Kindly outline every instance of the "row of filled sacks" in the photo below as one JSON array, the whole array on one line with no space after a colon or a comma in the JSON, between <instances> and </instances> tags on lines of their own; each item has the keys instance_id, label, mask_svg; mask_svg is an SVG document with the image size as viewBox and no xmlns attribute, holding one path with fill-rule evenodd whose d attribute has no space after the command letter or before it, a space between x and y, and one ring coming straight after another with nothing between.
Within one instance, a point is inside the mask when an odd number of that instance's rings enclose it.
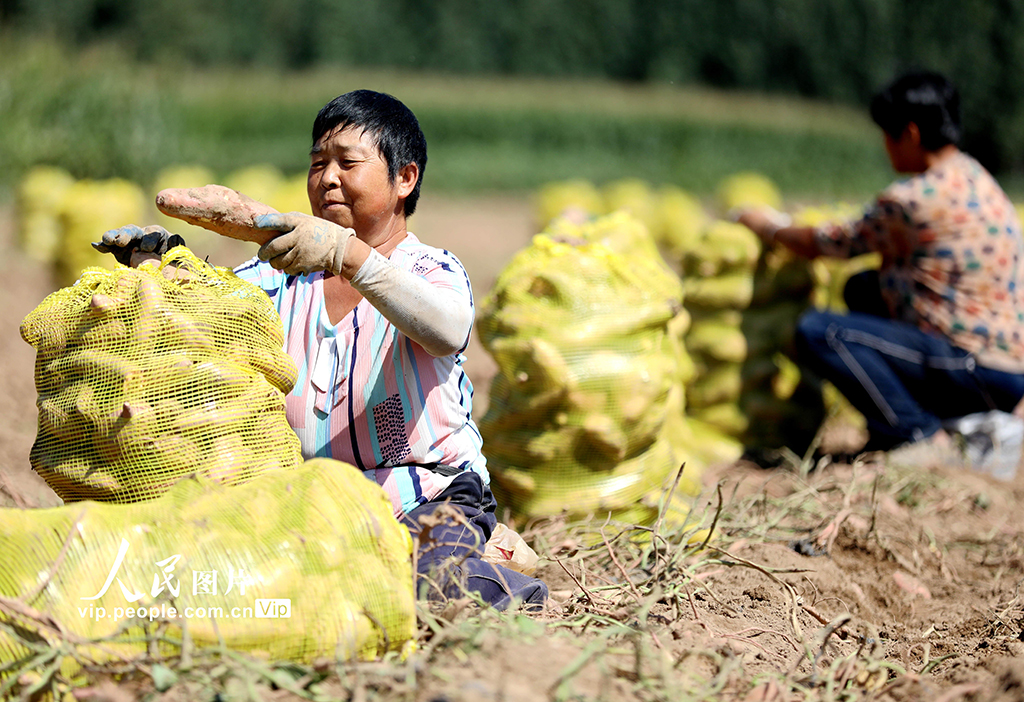
<instances>
[{"instance_id":1,"label":"row of filled sacks","mask_svg":"<svg viewBox=\"0 0 1024 702\"><path fill-rule=\"evenodd\" d=\"M561 218L512 259L483 303L478 328L482 342L499 367L491 386L488 408L480 427L496 494L520 516L531 517L567 513L575 517L606 513L624 521L649 522L657 513L657 502L683 459L674 441L685 410L684 384L693 369L681 341L689 323L679 279L666 266L642 223L621 212L577 225ZM699 490L699 467L693 465L680 491L691 496Z\"/></svg>"},{"instance_id":2,"label":"row of filled sacks","mask_svg":"<svg viewBox=\"0 0 1024 702\"><path fill-rule=\"evenodd\" d=\"M773 449L786 446L800 453L810 444L826 415L826 407L820 383L802 372L785 353L777 352L771 356L753 359L741 363L698 360L698 367L708 368L687 391L691 399L688 409L689 416L741 441L749 449Z\"/></svg>"},{"instance_id":3,"label":"row of filled sacks","mask_svg":"<svg viewBox=\"0 0 1024 702\"><path fill-rule=\"evenodd\" d=\"M744 310L721 310L715 313L698 313L686 338L688 350L697 370L687 389L689 415L740 439L752 448L776 448L785 445L800 451L811 441L824 415L819 382L805 376L793 361L792 340L796 322L806 306L800 302L782 301L772 305Z\"/></svg>"},{"instance_id":4,"label":"row of filled sacks","mask_svg":"<svg viewBox=\"0 0 1024 702\"><path fill-rule=\"evenodd\" d=\"M647 223L668 262L683 275L687 308L699 316L710 311L731 311L737 320L732 331L698 323L686 343L694 358L697 380L687 389L690 416L707 420L714 428L758 446L772 446L787 442L798 446L810 439L821 416L818 382L802 378L790 358L792 332L799 314L808 304L842 311L842 289L850 275L878 265L876 257L868 256L853 260L818 259L809 263L781 248L764 251L758 238L745 227L710 215L698 198L674 186L654 187L638 179L625 179L599 187L582 180L548 184L538 195L538 218L543 221L559 215L581 219L596 212L620 207ZM723 180L716 189L714 207L722 213L744 206L783 207L781 195L774 183L758 173L739 173ZM794 222L807 227L858 216L857 208L843 202L819 206L803 206L794 211ZM826 393L826 402L831 412L848 410L837 393ZM711 343L717 347L714 355L706 357L702 354ZM722 398L727 388L733 394Z\"/></svg>"},{"instance_id":5,"label":"row of filled sacks","mask_svg":"<svg viewBox=\"0 0 1024 702\"><path fill-rule=\"evenodd\" d=\"M878 255L869 255L849 260L819 258L809 266L779 249L752 282L742 273L758 264L761 254L761 243L743 227L720 218L733 209L751 206L785 207L780 190L769 178L755 172L740 172L719 181L708 207L693 194L671 184L657 186L637 178L620 179L600 186L585 180L556 181L543 186L536 195L535 214L541 228L562 216L578 223L612 211L624 210L644 223L671 266L690 279L715 278L705 283L688 282L688 298L707 297L709 305L745 308L809 284L813 287L810 300L816 307L843 310L842 289L850 275L878 266ZM817 205L805 205L789 208L796 226L818 226L828 222L856 219L863 206L841 201ZM1018 206L1024 219L1024 204Z\"/></svg>"},{"instance_id":6,"label":"row of filled sacks","mask_svg":"<svg viewBox=\"0 0 1024 702\"><path fill-rule=\"evenodd\" d=\"M158 224L184 237L191 250L202 258L215 254L223 244L223 239L212 232L169 217L159 212L153 203L155 194L164 188L190 188L218 182L267 204L282 212L296 211L310 213L305 174L285 177L277 168L263 165L241 169L224 175L221 181L211 170L201 166L174 166L160 171L148 188L124 179L78 180L61 168L46 166L36 167L27 172L16 189L17 233L20 248L31 258L53 265L57 286L71 285L85 267L96 266L114 268L113 256L96 252L90 244L98 239L105 231L129 224Z\"/></svg>"},{"instance_id":7,"label":"row of filled sacks","mask_svg":"<svg viewBox=\"0 0 1024 702\"><path fill-rule=\"evenodd\" d=\"M808 308L815 281L809 264L781 248L763 249L757 237L747 227L720 220L707 225L693 249L685 253L682 261L687 307L694 319L684 341L697 370L687 389L689 415L741 440L749 448L760 449L786 446L799 451L809 444L825 415L818 381L804 376L793 362L793 336L799 316Z\"/></svg>"},{"instance_id":8,"label":"row of filled sacks","mask_svg":"<svg viewBox=\"0 0 1024 702\"><path fill-rule=\"evenodd\" d=\"M40 644L50 643L55 652L75 644L75 658L53 659L66 677L74 677L81 662L129 661L147 653L173 660L185 654L183 647L239 650L270 660L373 659L389 651L408 652L415 643L416 617L411 559L412 541L408 530L393 518L391 504L383 490L347 463L315 458L293 469L269 472L233 488L193 476L180 481L158 499L126 505L87 501L41 510L0 509L0 594L9 603L0 610L0 681L39 655Z\"/></svg>"},{"instance_id":9,"label":"row of filled sacks","mask_svg":"<svg viewBox=\"0 0 1024 702\"><path fill-rule=\"evenodd\" d=\"M676 265L687 252L696 249L703 232L714 219L714 211L723 214L744 204L766 204L779 208L782 203L781 193L769 178L754 172L739 172L722 179L717 185L709 210L701 200L691 192L672 184L654 185L640 178L619 179L600 186L582 179L551 182L542 187L535 197L535 218L539 228L544 229L554 220L565 217L577 223L615 211L625 211L644 224L655 242L665 253L670 263Z\"/></svg>"},{"instance_id":10,"label":"row of filled sacks","mask_svg":"<svg viewBox=\"0 0 1024 702\"><path fill-rule=\"evenodd\" d=\"M809 263L814 283L810 302L816 309L825 309L841 313L847 310L844 294L846 285L850 278L861 273L878 269L882 257L877 253L868 253L850 259L816 258ZM848 203L833 203L826 205L801 207L792 214L794 223L801 226L821 226L829 223L854 220L861 214L862 208ZM832 384L826 381L821 386L826 415L842 425L862 429L866 428L866 420ZM1024 214L1024 206L1017 205L1018 209Z\"/></svg>"}]
</instances>

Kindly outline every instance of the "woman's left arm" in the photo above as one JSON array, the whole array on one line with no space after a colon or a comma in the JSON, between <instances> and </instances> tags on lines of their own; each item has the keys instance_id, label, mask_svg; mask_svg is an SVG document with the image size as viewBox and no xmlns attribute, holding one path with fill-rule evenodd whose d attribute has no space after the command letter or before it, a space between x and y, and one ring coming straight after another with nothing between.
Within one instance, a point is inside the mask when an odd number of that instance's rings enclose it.
<instances>
[{"instance_id":1,"label":"woman's left arm","mask_svg":"<svg viewBox=\"0 0 1024 702\"><path fill-rule=\"evenodd\" d=\"M742 211L735 218L737 222L746 226L758 236L766 247L780 243L799 255L809 259L817 257L820 253L816 241L816 232L813 227L793 226L789 217L768 208L753 208Z\"/></svg>"},{"instance_id":2,"label":"woman's left arm","mask_svg":"<svg viewBox=\"0 0 1024 702\"><path fill-rule=\"evenodd\" d=\"M435 357L451 355L461 350L467 343L473 322L473 309L470 294L433 284L423 277L397 267L377 251L371 251L350 280L352 286L370 302L389 322Z\"/></svg>"}]
</instances>

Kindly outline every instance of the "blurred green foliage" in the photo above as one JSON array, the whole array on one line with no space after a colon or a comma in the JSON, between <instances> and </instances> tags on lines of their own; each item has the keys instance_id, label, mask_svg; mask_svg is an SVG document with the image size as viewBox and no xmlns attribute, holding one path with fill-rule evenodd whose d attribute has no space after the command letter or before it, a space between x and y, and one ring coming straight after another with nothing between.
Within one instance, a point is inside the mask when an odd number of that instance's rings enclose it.
<instances>
[{"instance_id":1,"label":"blurred green foliage","mask_svg":"<svg viewBox=\"0 0 1024 702\"><path fill-rule=\"evenodd\" d=\"M0 161L5 166L0 175L0 182L8 181L34 163L50 163L63 166L77 177L143 177L159 168L180 129L172 123L176 116L167 107L167 99L153 86L139 80L122 60L101 60L102 70L95 70L94 60L73 65L66 54L47 43L24 44L0 41Z\"/></svg>"},{"instance_id":2,"label":"blurred green foliage","mask_svg":"<svg viewBox=\"0 0 1024 702\"><path fill-rule=\"evenodd\" d=\"M43 33L78 46L114 41L143 61L184 61L198 66L241 65L296 69L319 65L410 68L458 74L584 76L637 81L671 81L759 91L776 91L864 105L875 90L899 70L924 66L947 73L963 89L968 149L997 171L1024 170L1024 74L1017 68L1024 63L1024 0L591 0L429 0L0 0L0 23L29 35Z\"/></svg>"},{"instance_id":3,"label":"blurred green foliage","mask_svg":"<svg viewBox=\"0 0 1024 702\"><path fill-rule=\"evenodd\" d=\"M145 185L163 167L184 163L203 164L219 175L253 164L270 164L289 174L306 170L312 120L321 105L344 91L365 86L397 95L417 113L428 140L430 157L424 181L428 190L527 190L554 179L585 178L599 183L630 176L680 185L699 193L711 193L719 179L738 170L760 169L795 196L860 197L885 184L892 177L876 129L861 111L804 101L663 86L647 86L592 80L457 78L451 75L338 68L284 71L268 68L198 68L177 64L146 64L125 56L122 50L106 43L81 52L58 48L56 43L0 34L0 164L0 190L11 187L28 167L41 163L63 166L78 178L123 176Z\"/></svg>"}]
</instances>

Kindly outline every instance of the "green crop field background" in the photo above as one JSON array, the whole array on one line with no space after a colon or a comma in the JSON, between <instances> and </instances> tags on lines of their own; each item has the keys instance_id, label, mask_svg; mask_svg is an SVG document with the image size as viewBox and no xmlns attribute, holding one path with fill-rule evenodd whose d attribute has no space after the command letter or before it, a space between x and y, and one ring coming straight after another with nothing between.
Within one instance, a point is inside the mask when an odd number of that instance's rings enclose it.
<instances>
[{"instance_id":1,"label":"green crop field background","mask_svg":"<svg viewBox=\"0 0 1024 702\"><path fill-rule=\"evenodd\" d=\"M312 120L320 106L338 94L361 87L390 92L406 102L419 117L428 140L430 157L424 186L438 192L527 192L552 179L583 178L599 183L625 177L639 177L655 183L673 183L703 195L711 192L722 177L740 170L760 170L792 196L818 199L861 198L891 179L878 133L861 109L794 98L769 97L660 83L636 84L594 79L459 77L410 71L328 68L297 71L145 65L108 46L75 53L48 42L0 34L0 124L0 186L6 197L23 173L36 163L62 166L78 178L124 177L146 184L160 168L176 164L201 164L220 174L255 164L270 164L289 174L305 170Z\"/></svg>"},{"instance_id":2,"label":"green crop field background","mask_svg":"<svg viewBox=\"0 0 1024 702\"><path fill-rule=\"evenodd\" d=\"M427 186L442 191L525 191L551 179L575 177L601 182L620 177L639 177L706 193L721 176L739 170L757 170L774 179L789 196L825 199L867 196L892 178L876 131L865 115L869 98L895 74L914 67L946 72L962 90L966 148L1016 193L1024 176L1024 45L1024 2L1011 0L540 0L483 3L466 0L146 0L0 0L0 193L8 192L30 165L57 164L78 177L125 177L143 183L161 168L180 163L199 163L221 172L258 163L276 166L287 173L304 169L311 116L325 101L351 88L366 87L393 92L420 115L432 151Z\"/></svg>"}]
</instances>

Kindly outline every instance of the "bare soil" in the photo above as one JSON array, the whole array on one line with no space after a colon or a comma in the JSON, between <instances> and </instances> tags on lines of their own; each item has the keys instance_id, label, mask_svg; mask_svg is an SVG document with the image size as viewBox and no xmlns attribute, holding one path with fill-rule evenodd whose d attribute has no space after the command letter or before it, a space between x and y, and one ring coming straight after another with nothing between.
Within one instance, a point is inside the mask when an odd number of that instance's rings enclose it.
<instances>
[{"instance_id":1,"label":"bare soil","mask_svg":"<svg viewBox=\"0 0 1024 702\"><path fill-rule=\"evenodd\" d=\"M421 648L410 660L337 669L317 681L314 693L324 698L447 701L574 699L894 700L1005 702L1024 699L1024 471L1008 484L945 464L943 455L912 466L887 463L883 455L870 455L849 463L821 465L809 473L796 463L769 471L741 462L709 468L702 477L706 489L692 512L716 527L711 541L688 547L683 534L656 533L653 547L627 530L583 531L552 519L528 525L523 530L543 558L541 572L553 592L548 611L538 615L502 618L455 601L443 610L425 611ZM0 328L0 501L17 508L59 505L59 500L29 467L28 454L35 435L34 351L18 336L19 321L53 288L46 268L14 248L11 212L0 210L0 243L8 253L0 262L4 282ZM507 198L464 200L427 197L410 226L422 240L453 250L468 268L479 303L499 271L533 233L529 202ZM123 700L155 694L148 677L128 677L117 686L100 684L79 693L100 700ZM482 412L494 365L475 340L466 365ZM223 671L213 687L177 685L155 699L211 699L210 689L230 687ZM249 686L264 699L292 699L294 695L258 679ZM253 253L247 248L228 249L216 263L227 266Z\"/></svg>"}]
</instances>

